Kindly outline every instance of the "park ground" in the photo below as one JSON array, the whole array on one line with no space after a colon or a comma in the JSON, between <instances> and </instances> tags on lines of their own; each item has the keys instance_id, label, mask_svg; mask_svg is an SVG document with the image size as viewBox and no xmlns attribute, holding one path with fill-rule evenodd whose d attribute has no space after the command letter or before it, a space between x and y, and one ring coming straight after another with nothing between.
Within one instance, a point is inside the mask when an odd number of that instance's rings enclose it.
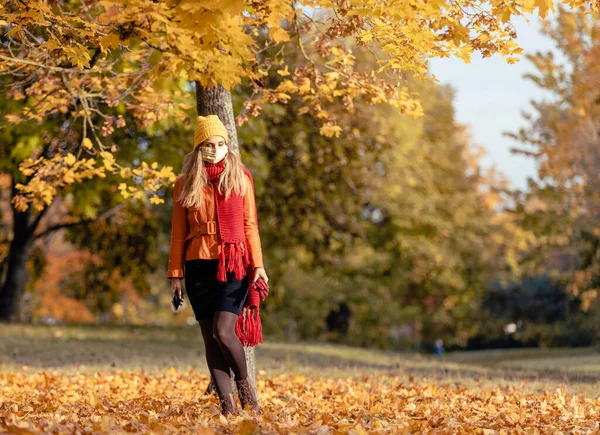
<instances>
[{"instance_id":1,"label":"park ground","mask_svg":"<svg viewBox=\"0 0 600 435\"><path fill-rule=\"evenodd\" d=\"M244 411L238 416L226 419L220 415L216 396L204 394L209 381L199 326L165 328L157 327L79 325L59 326L4 324L0 326L0 433L315 433L319 434L418 433L600 433L600 353L590 348L532 349L454 352L439 356L365 349L321 343L282 343L266 339L256 349L257 378L262 415L256 416Z\"/></svg>"}]
</instances>

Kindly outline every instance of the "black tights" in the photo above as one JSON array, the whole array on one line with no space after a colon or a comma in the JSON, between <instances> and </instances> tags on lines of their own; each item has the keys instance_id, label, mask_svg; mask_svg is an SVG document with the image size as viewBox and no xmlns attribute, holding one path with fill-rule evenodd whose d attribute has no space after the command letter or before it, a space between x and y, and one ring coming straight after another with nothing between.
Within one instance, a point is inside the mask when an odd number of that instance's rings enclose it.
<instances>
[{"instance_id":1,"label":"black tights","mask_svg":"<svg viewBox=\"0 0 600 435\"><path fill-rule=\"evenodd\" d=\"M224 395L232 392L231 388L230 369L231 368L237 380L244 380L247 376L247 368L244 349L240 341L235 332L235 327L238 317L235 313L221 311L214 313L212 318L203 319L199 321L205 345L206 359L209 370L214 380L218 394Z\"/></svg>"}]
</instances>

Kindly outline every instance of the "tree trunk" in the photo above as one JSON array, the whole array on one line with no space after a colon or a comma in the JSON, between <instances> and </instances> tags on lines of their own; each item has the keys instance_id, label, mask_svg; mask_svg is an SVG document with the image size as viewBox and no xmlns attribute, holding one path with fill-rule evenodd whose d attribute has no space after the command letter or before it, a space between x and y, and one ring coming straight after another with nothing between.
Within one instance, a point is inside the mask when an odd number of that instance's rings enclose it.
<instances>
[{"instance_id":1,"label":"tree trunk","mask_svg":"<svg viewBox=\"0 0 600 435\"><path fill-rule=\"evenodd\" d=\"M229 142L228 146L237 150L239 148L238 141L237 132L235 124L235 117L233 111L231 92L220 85L206 89L198 82L196 82L196 88L197 110L199 116L206 116L212 114L217 114L226 127L229 135Z\"/></svg>"},{"instance_id":2,"label":"tree trunk","mask_svg":"<svg viewBox=\"0 0 600 435\"><path fill-rule=\"evenodd\" d=\"M21 312L21 300L28 278L27 263L29 252L33 239L34 227L30 226L32 208L30 206L26 211L21 212L12 207L13 215L13 238L11 242L5 264L6 275L0 289L0 321L5 322L14 322L20 320ZM15 179L12 178L12 197L16 194Z\"/></svg>"},{"instance_id":3,"label":"tree trunk","mask_svg":"<svg viewBox=\"0 0 600 435\"><path fill-rule=\"evenodd\" d=\"M220 85L208 88L204 88L199 82L196 82L196 89L197 111L199 116L206 116L212 114L217 115L225 125L227 129L229 137L229 142L228 146L237 150L239 147L232 102L231 92ZM256 380L256 368L254 347L244 347L248 371L248 377L258 398L258 390ZM212 377L206 391L208 393L216 391L214 381ZM236 391L235 383L232 382L233 391ZM231 372L231 379L235 375ZM241 315L245 315L243 311Z\"/></svg>"}]
</instances>

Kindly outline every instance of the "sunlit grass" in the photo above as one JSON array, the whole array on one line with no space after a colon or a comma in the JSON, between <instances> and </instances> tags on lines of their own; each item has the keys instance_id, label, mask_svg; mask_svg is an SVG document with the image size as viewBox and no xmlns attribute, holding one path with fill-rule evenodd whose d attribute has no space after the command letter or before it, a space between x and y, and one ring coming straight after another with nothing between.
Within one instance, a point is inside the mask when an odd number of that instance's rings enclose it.
<instances>
[{"instance_id":1,"label":"sunlit grass","mask_svg":"<svg viewBox=\"0 0 600 435\"><path fill-rule=\"evenodd\" d=\"M468 352L454 352L439 356L409 352L394 352L315 342L284 343L271 340L265 336L265 343L256 346L256 360L260 376L267 377L287 373L307 374L333 378L379 372L391 373L409 381L413 379L431 379L437 382L460 385L476 390L491 388L500 385L512 385L529 392L552 391L558 387L572 394L584 394L593 398L600 394L600 354L591 348L489 350ZM76 373L84 371L125 370L143 370L149 373L159 374L170 368L183 371L193 368L207 372L202 339L198 325L186 327L159 327L104 325L3 325L0 329L0 371L19 371L56 370L61 373Z\"/></svg>"}]
</instances>

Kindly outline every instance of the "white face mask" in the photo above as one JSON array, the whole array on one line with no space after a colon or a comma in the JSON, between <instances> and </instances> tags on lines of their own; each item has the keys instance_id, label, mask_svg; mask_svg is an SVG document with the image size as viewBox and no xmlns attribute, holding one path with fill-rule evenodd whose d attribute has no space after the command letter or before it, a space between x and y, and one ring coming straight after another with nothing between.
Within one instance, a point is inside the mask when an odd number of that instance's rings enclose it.
<instances>
[{"instance_id":1,"label":"white face mask","mask_svg":"<svg viewBox=\"0 0 600 435\"><path fill-rule=\"evenodd\" d=\"M212 144L207 145L201 145L201 150L202 160L212 164L217 163L224 159L228 152L228 148L226 145L222 146L215 146Z\"/></svg>"}]
</instances>

